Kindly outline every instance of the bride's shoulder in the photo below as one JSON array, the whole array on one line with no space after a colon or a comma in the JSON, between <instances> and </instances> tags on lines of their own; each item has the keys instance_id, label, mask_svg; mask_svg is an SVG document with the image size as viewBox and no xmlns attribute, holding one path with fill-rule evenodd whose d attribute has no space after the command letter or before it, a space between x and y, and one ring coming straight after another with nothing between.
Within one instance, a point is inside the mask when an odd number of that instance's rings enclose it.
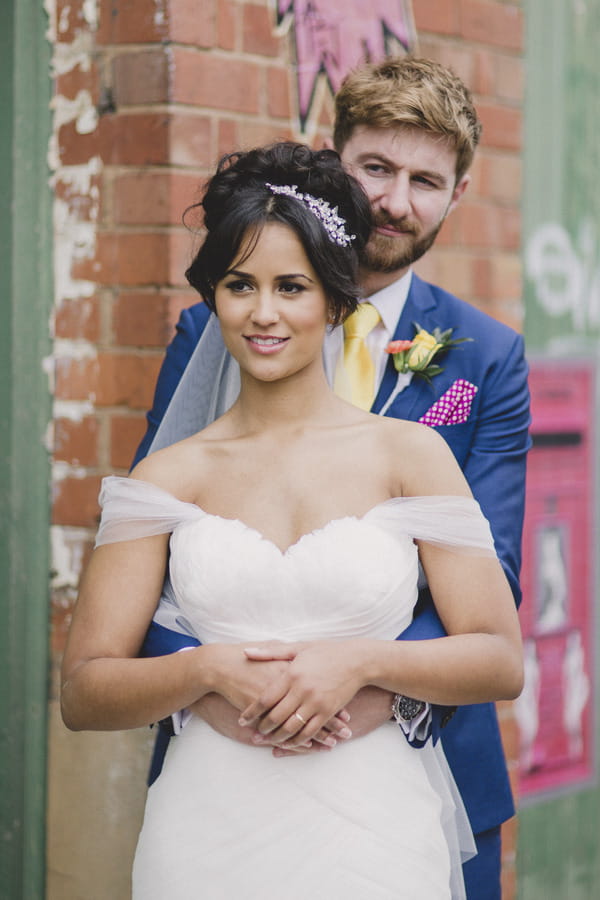
<instances>
[{"instance_id":1,"label":"bride's shoulder","mask_svg":"<svg viewBox=\"0 0 600 900\"><path fill-rule=\"evenodd\" d=\"M382 417L381 438L388 454L389 465L394 477L401 484L403 496L421 496L434 494L445 495L463 495L470 496L470 490L451 450L446 441L431 427L416 422Z\"/></svg>"},{"instance_id":2,"label":"bride's shoulder","mask_svg":"<svg viewBox=\"0 0 600 900\"><path fill-rule=\"evenodd\" d=\"M200 490L200 480L205 472L209 454L206 443L199 435L195 435L150 454L138 463L129 475L131 479L149 483L185 502L195 502Z\"/></svg>"}]
</instances>

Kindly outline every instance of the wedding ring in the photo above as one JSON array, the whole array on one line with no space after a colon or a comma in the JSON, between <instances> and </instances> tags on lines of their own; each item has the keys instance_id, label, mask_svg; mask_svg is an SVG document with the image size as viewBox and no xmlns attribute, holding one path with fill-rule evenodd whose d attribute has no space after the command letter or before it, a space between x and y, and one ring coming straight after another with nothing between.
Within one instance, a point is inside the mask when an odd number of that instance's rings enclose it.
<instances>
[{"instance_id":1,"label":"wedding ring","mask_svg":"<svg viewBox=\"0 0 600 900\"><path fill-rule=\"evenodd\" d=\"M294 716L300 720L303 725L306 725L307 721L296 711L294 714Z\"/></svg>"}]
</instances>

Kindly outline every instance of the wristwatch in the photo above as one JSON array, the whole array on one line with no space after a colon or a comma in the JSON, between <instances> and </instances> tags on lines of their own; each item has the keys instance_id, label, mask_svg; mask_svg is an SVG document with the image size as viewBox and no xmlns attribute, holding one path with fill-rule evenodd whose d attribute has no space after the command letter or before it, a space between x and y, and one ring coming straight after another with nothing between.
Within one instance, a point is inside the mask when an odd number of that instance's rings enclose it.
<instances>
[{"instance_id":1,"label":"wristwatch","mask_svg":"<svg viewBox=\"0 0 600 900\"><path fill-rule=\"evenodd\" d=\"M391 708L393 717L397 723L407 722L411 721L424 710L426 705L425 701L416 700L401 694L396 694L393 699Z\"/></svg>"}]
</instances>

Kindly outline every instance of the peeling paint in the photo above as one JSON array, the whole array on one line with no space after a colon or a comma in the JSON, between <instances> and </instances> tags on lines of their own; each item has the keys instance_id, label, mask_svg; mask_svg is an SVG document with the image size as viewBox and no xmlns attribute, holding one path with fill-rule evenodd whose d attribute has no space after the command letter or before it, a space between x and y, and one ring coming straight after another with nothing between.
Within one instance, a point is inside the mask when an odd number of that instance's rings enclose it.
<instances>
[{"instance_id":1,"label":"peeling paint","mask_svg":"<svg viewBox=\"0 0 600 900\"><path fill-rule=\"evenodd\" d=\"M69 18L71 10L71 5L65 5L62 9L60 13L60 17L58 21L57 28L57 33L63 33L68 31L69 25Z\"/></svg>"},{"instance_id":2,"label":"peeling paint","mask_svg":"<svg viewBox=\"0 0 600 900\"><path fill-rule=\"evenodd\" d=\"M79 582L82 565L84 548L89 538L89 532L83 529L61 526L51 526L50 531L52 570L51 585L53 589L68 588L76 588Z\"/></svg>"},{"instance_id":3,"label":"peeling paint","mask_svg":"<svg viewBox=\"0 0 600 900\"><path fill-rule=\"evenodd\" d=\"M55 275L55 301L59 303L65 299L76 299L80 297L89 297L94 294L96 286L94 282L72 278L72 265L75 260L91 259L95 256L96 242L96 226L94 222L79 222L68 203L62 200L55 199L53 214L55 239L54 269Z\"/></svg>"},{"instance_id":4,"label":"peeling paint","mask_svg":"<svg viewBox=\"0 0 600 900\"><path fill-rule=\"evenodd\" d=\"M82 339L55 339L54 344L54 356L63 359L67 358L80 361L87 359L93 359L97 358L97 347L93 344Z\"/></svg>"},{"instance_id":5,"label":"peeling paint","mask_svg":"<svg viewBox=\"0 0 600 900\"><path fill-rule=\"evenodd\" d=\"M155 8L154 21L157 27L161 27L166 25L167 21L167 14L166 5L164 0L155 0Z\"/></svg>"},{"instance_id":6,"label":"peeling paint","mask_svg":"<svg viewBox=\"0 0 600 900\"><path fill-rule=\"evenodd\" d=\"M84 19L91 29L96 30L98 26L99 17L98 10L98 5L96 0L84 0L82 7L82 11Z\"/></svg>"},{"instance_id":7,"label":"peeling paint","mask_svg":"<svg viewBox=\"0 0 600 900\"><path fill-rule=\"evenodd\" d=\"M65 479L82 479L88 476L87 468L82 467L78 467L61 460L55 460L52 465L53 481L55 486Z\"/></svg>"},{"instance_id":8,"label":"peeling paint","mask_svg":"<svg viewBox=\"0 0 600 900\"><path fill-rule=\"evenodd\" d=\"M71 43L59 42L55 44L52 62L52 71L55 76L63 75L79 66L84 73L90 70L93 45L92 34L88 31L79 31Z\"/></svg>"},{"instance_id":9,"label":"peeling paint","mask_svg":"<svg viewBox=\"0 0 600 900\"><path fill-rule=\"evenodd\" d=\"M46 34L46 38L51 45L55 43L57 34L56 15L56 4L55 0L44 0L43 7L48 19L48 26Z\"/></svg>"},{"instance_id":10,"label":"peeling paint","mask_svg":"<svg viewBox=\"0 0 600 900\"><path fill-rule=\"evenodd\" d=\"M82 88L74 99L69 99L61 95L57 95L51 99L50 107L54 110L54 120L53 125L56 132L63 125L74 121L77 134L87 134L93 132L97 126L98 120L98 114L89 91Z\"/></svg>"},{"instance_id":11,"label":"peeling paint","mask_svg":"<svg viewBox=\"0 0 600 900\"><path fill-rule=\"evenodd\" d=\"M74 422L79 422L91 415L95 412L93 404L87 400L77 401L71 401L56 399L54 403L54 416L58 419L67 419Z\"/></svg>"}]
</instances>

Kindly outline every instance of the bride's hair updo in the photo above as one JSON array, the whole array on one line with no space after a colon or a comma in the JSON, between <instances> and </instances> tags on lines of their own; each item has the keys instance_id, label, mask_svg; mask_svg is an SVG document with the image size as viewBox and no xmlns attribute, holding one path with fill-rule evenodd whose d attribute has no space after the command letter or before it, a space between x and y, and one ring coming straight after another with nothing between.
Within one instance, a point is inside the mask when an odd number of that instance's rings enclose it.
<instances>
[{"instance_id":1,"label":"bride's hair updo","mask_svg":"<svg viewBox=\"0 0 600 900\"><path fill-rule=\"evenodd\" d=\"M231 154L222 158L215 174L208 183L201 203L204 212L205 240L186 273L187 280L201 295L211 310L215 311L215 286L225 275L234 260L241 262L250 255L266 222L277 222L292 228L300 241L329 298L331 320L338 324L357 307L359 292L357 281L357 257L370 235L371 221L369 201L358 182L345 172L336 152L329 150L312 151L308 146L292 142L281 142L270 146ZM246 237L251 237L242 260L237 258ZM336 234L336 215L342 218L341 235ZM327 221L329 209L318 200L330 204L334 225ZM297 191L280 192L278 188L293 186ZM307 200L297 198L299 193L311 195Z\"/></svg>"}]
</instances>

